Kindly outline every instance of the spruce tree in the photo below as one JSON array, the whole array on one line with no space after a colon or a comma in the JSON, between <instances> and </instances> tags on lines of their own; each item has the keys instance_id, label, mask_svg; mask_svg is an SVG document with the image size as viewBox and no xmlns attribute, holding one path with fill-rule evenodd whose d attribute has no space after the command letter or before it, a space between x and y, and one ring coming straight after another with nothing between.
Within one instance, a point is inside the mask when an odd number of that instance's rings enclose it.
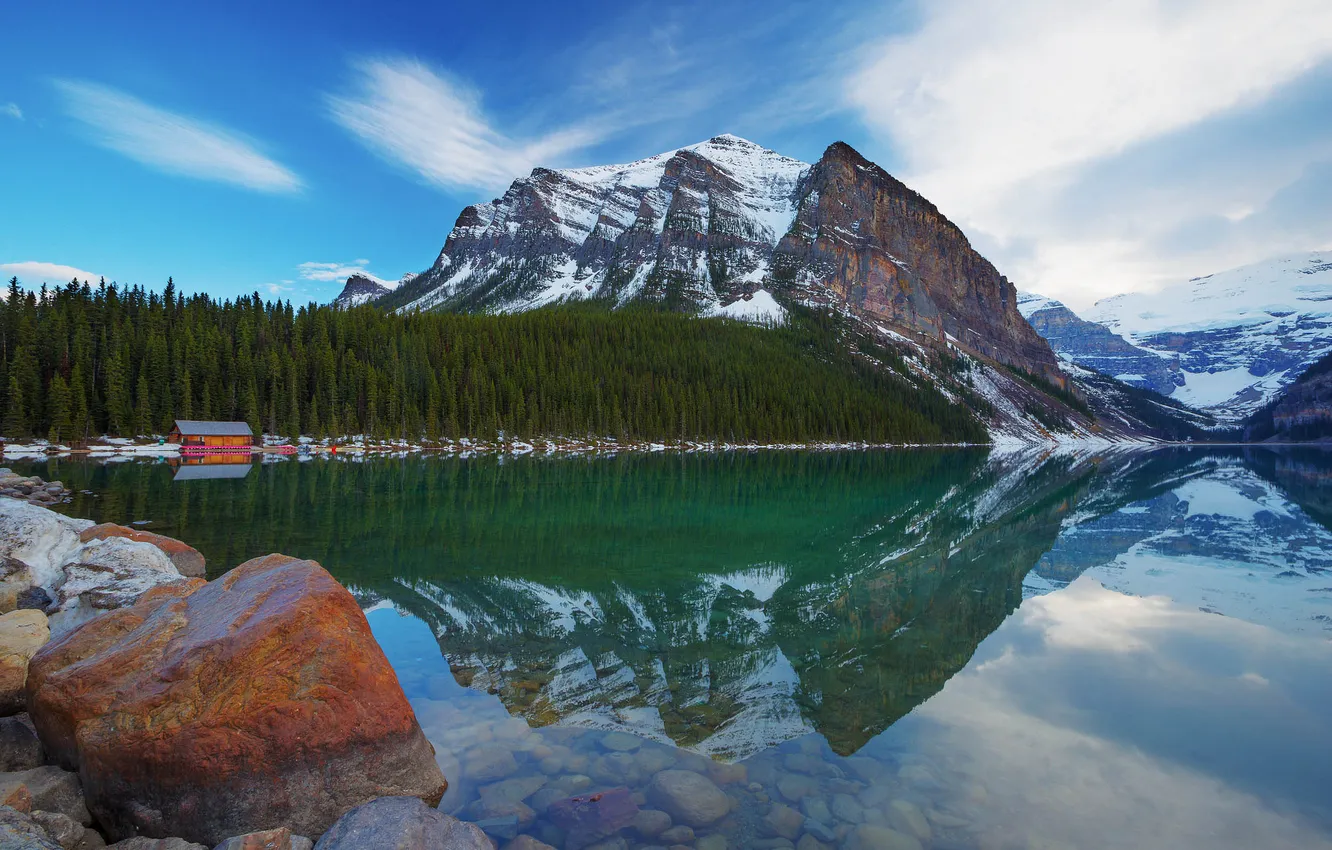
<instances>
[{"instance_id":1,"label":"spruce tree","mask_svg":"<svg viewBox=\"0 0 1332 850\"><path fill-rule=\"evenodd\" d=\"M152 434L154 430L154 423L150 398L150 391L146 371L141 371L138 380L136 390L136 404L134 418L134 436L146 436Z\"/></svg>"},{"instance_id":2,"label":"spruce tree","mask_svg":"<svg viewBox=\"0 0 1332 850\"><path fill-rule=\"evenodd\" d=\"M49 400L48 404L50 424L47 439L54 443L58 443L71 437L74 431L72 419L72 403L70 387L58 373L52 378L48 392Z\"/></svg>"},{"instance_id":3,"label":"spruce tree","mask_svg":"<svg viewBox=\"0 0 1332 850\"><path fill-rule=\"evenodd\" d=\"M5 437L10 440L22 439L30 435L30 427L27 410L19 381L15 376L11 375L9 382L6 411L3 425Z\"/></svg>"}]
</instances>

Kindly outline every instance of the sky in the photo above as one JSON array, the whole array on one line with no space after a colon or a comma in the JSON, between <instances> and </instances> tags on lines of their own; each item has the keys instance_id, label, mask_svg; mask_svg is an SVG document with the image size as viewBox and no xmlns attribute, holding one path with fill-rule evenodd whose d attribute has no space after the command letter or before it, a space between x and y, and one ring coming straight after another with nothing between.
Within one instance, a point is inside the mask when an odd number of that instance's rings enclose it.
<instances>
[{"instance_id":1,"label":"sky","mask_svg":"<svg viewBox=\"0 0 1332 850\"><path fill-rule=\"evenodd\" d=\"M846 141L934 202L1015 285L1084 308L1107 294L1144 290L1283 254L1332 249L1332 3L1317 0L1113 0L1092 4L1050 0L934 0L891 2L507 3L234 3L29 3L0 5L0 274L33 287L87 278L160 288L170 275L183 291L327 302L354 270L389 280L430 267L463 206L495 197L534 166L561 167L631 161L729 132L812 163L832 141Z\"/></svg>"}]
</instances>

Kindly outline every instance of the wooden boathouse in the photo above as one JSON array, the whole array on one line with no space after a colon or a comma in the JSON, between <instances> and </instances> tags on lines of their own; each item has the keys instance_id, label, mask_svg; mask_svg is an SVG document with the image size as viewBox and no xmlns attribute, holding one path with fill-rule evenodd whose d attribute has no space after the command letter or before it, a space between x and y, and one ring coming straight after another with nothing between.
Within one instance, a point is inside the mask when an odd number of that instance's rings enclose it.
<instances>
[{"instance_id":1,"label":"wooden boathouse","mask_svg":"<svg viewBox=\"0 0 1332 850\"><path fill-rule=\"evenodd\" d=\"M245 422L176 420L168 438L169 442L180 444L183 452L226 452L249 451L253 443L253 436L250 426Z\"/></svg>"}]
</instances>

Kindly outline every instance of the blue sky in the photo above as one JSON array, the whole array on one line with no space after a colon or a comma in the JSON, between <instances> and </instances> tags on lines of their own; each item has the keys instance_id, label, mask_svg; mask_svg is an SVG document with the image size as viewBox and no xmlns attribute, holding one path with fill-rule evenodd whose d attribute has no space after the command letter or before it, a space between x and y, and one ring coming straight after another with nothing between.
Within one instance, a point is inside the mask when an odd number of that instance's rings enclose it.
<instances>
[{"instance_id":1,"label":"blue sky","mask_svg":"<svg viewBox=\"0 0 1332 850\"><path fill-rule=\"evenodd\" d=\"M328 300L354 267L387 279L430 266L462 206L499 195L510 180L534 167L629 161L729 131L810 162L833 140L845 140L934 200L1017 285L1084 306L1099 296L1166 283L1283 253L1332 249L1332 5L1322 0L1119 0L1092 5L1040 0L871 3L712 3L301 4L8 4L0 13L0 273L34 285L90 275L160 288L169 274L186 290Z\"/></svg>"}]
</instances>

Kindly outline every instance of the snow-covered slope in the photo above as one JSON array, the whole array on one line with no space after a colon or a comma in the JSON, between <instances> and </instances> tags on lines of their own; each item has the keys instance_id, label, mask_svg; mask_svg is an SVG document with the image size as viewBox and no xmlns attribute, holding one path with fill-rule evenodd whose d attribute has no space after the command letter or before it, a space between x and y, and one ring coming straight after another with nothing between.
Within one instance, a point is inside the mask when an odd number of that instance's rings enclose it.
<instances>
[{"instance_id":1,"label":"snow-covered slope","mask_svg":"<svg viewBox=\"0 0 1332 850\"><path fill-rule=\"evenodd\" d=\"M1038 333L1047 340L1061 360L1114 378L1132 386L1148 389L1169 396L1186 381L1176 361L1134 345L1107 327L1081 318L1061 302L1034 293L1018 292L1018 309Z\"/></svg>"},{"instance_id":2,"label":"snow-covered slope","mask_svg":"<svg viewBox=\"0 0 1332 850\"><path fill-rule=\"evenodd\" d=\"M772 252L794 218L797 183L810 166L731 135L725 135L628 164L575 169L534 169L529 177L516 179L502 198L464 209L434 266L392 300L391 306L412 310L437 308L513 312L564 300L600 297L620 304L642 296L702 311L717 310L755 292L767 271Z\"/></svg>"},{"instance_id":3,"label":"snow-covered slope","mask_svg":"<svg viewBox=\"0 0 1332 850\"><path fill-rule=\"evenodd\" d=\"M388 281L366 273L357 273L348 277L343 289L333 301L333 305L346 308L358 306L381 298L417 277L415 273L407 273L398 281Z\"/></svg>"},{"instance_id":4,"label":"snow-covered slope","mask_svg":"<svg viewBox=\"0 0 1332 850\"><path fill-rule=\"evenodd\" d=\"M1314 253L1283 257L1195 279L1152 293L1121 294L1095 303L1085 318L1112 331L1141 349L1177 366L1183 381L1171 394L1174 398L1226 418L1240 419L1264 404L1332 347L1332 253ZM1071 360L1082 363L1086 354L1066 348Z\"/></svg>"}]
</instances>

